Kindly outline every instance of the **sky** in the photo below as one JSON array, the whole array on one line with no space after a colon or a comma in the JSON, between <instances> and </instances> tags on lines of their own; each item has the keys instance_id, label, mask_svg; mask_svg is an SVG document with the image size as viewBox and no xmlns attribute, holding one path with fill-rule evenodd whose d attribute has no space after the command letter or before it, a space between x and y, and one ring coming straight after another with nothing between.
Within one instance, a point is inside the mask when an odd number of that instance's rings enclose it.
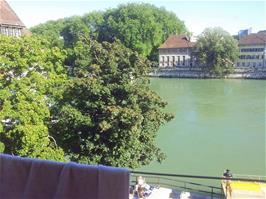
<instances>
[{"instance_id":1,"label":"sky","mask_svg":"<svg viewBox=\"0 0 266 199\"><path fill-rule=\"evenodd\" d=\"M206 27L215 27L219 26L233 35L238 33L239 30L252 28L252 32L256 32L266 29L266 0L225 0L221 1L217 0L168 0L144 0L140 1L132 0L6 0L24 23L27 27L31 27L40 23L43 23L49 20L54 20L75 15L79 15L81 16L92 11L104 10L117 7L120 3L135 2L141 2L150 3L158 7L163 7L169 11L174 12L180 20L184 21L185 24L189 31L193 33L195 36L200 34Z\"/></svg>"}]
</instances>

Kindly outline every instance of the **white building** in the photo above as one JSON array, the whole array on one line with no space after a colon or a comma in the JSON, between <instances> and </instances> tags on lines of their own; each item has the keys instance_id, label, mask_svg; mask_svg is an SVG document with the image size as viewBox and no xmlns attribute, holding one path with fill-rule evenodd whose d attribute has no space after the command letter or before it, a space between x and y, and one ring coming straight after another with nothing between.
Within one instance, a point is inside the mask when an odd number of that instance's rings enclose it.
<instances>
[{"instance_id":1,"label":"white building","mask_svg":"<svg viewBox=\"0 0 266 199\"><path fill-rule=\"evenodd\" d=\"M239 43L239 48L240 54L239 58L236 63L236 67L252 67L258 69L266 68L266 33L264 32L260 32L258 33L254 33L240 38Z\"/></svg>"},{"instance_id":2,"label":"white building","mask_svg":"<svg viewBox=\"0 0 266 199\"><path fill-rule=\"evenodd\" d=\"M193 56L192 55L192 51L195 45L195 42L191 42L189 37L188 36L180 35L179 36L175 35L172 35L168 37L168 39L158 48L159 50L159 67L189 67L193 66L195 61Z\"/></svg>"}]
</instances>

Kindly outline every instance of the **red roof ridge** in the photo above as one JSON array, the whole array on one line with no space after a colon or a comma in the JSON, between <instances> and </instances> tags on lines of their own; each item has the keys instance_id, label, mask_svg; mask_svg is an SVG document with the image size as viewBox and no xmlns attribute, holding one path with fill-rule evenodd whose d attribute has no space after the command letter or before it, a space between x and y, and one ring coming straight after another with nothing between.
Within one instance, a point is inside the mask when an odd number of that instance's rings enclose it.
<instances>
[{"instance_id":1,"label":"red roof ridge","mask_svg":"<svg viewBox=\"0 0 266 199\"><path fill-rule=\"evenodd\" d=\"M195 42L191 42L190 39L191 38L187 35L177 35L171 34L166 40L159 48L159 49L174 48L191 48L195 46Z\"/></svg>"},{"instance_id":2,"label":"red roof ridge","mask_svg":"<svg viewBox=\"0 0 266 199\"><path fill-rule=\"evenodd\" d=\"M256 45L261 44L266 44L266 33L253 33L248 35L244 37L242 37L239 41L239 45L247 45L258 44Z\"/></svg>"},{"instance_id":3,"label":"red roof ridge","mask_svg":"<svg viewBox=\"0 0 266 199\"><path fill-rule=\"evenodd\" d=\"M10 25L24 27L26 27L25 26L14 11L10 6L5 0L0 0L0 26L1 24Z\"/></svg>"}]
</instances>

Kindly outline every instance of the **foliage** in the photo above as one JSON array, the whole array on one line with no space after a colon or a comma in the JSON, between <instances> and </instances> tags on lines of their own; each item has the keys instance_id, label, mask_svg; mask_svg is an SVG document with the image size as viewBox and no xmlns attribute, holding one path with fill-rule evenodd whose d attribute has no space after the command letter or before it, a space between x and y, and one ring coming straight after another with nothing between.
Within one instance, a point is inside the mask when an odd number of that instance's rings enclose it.
<instances>
[{"instance_id":1,"label":"foliage","mask_svg":"<svg viewBox=\"0 0 266 199\"><path fill-rule=\"evenodd\" d=\"M95 41L84 40L80 40L83 44L77 43L77 45L83 46L90 46L91 62L87 65L81 67L78 63L75 67L74 77L70 80L66 87L65 92L59 106L54 107L53 114L55 118L53 120L58 122L51 124L50 129L58 143L64 150L66 154L71 160L85 163L110 165L114 166L135 168L149 163L156 158L159 162L164 158L164 154L160 150L155 144L155 139L156 133L161 125L170 120L172 116L161 111L166 105L157 94L150 90L148 81L143 75L147 74L149 67L149 62L141 57L136 53L124 47L121 43L117 41L111 44L106 42L101 44Z\"/></svg>"},{"instance_id":2,"label":"foliage","mask_svg":"<svg viewBox=\"0 0 266 199\"><path fill-rule=\"evenodd\" d=\"M197 42L197 46L196 52L201 65L205 66L207 70L208 70L218 75L223 75L232 72L234 65L235 61L238 56L238 44L236 40L227 32L220 28L206 28L203 32L199 37Z\"/></svg>"},{"instance_id":3,"label":"foliage","mask_svg":"<svg viewBox=\"0 0 266 199\"><path fill-rule=\"evenodd\" d=\"M58 19L60 20L52 21L52 20L42 24L40 24L30 29L32 33L46 38L46 40L48 40L51 46L54 46L63 47L63 41L61 37L60 38L60 34L65 26L65 19Z\"/></svg>"},{"instance_id":4,"label":"foliage","mask_svg":"<svg viewBox=\"0 0 266 199\"><path fill-rule=\"evenodd\" d=\"M103 23L103 12L95 11L89 13L84 15L82 18L82 19L87 26L90 30L90 36L92 39L97 40L99 35L99 30L101 26Z\"/></svg>"},{"instance_id":5,"label":"foliage","mask_svg":"<svg viewBox=\"0 0 266 199\"><path fill-rule=\"evenodd\" d=\"M162 42L171 34L178 34L183 33L187 31L183 22L179 20L175 14L166 10L162 8L158 8L150 4L146 4L130 3L131 4L121 5L117 8L108 10L104 13L104 22L100 29L99 38L100 41L107 41L112 42L116 39L118 39L127 47L135 51L139 52L142 56L149 57L152 61L157 60L157 49Z\"/></svg>"},{"instance_id":6,"label":"foliage","mask_svg":"<svg viewBox=\"0 0 266 199\"><path fill-rule=\"evenodd\" d=\"M22 156L43 158L44 159L64 160L64 154L62 149L58 148L52 138L48 133L48 128L46 123L49 119L50 115L49 106L53 103L52 96L60 95L57 90L57 86L65 79L63 64L64 55L58 47L50 48L46 42L40 38L31 37L19 38L13 38L0 35L0 122L0 150L6 153Z\"/></svg>"},{"instance_id":7,"label":"foliage","mask_svg":"<svg viewBox=\"0 0 266 199\"><path fill-rule=\"evenodd\" d=\"M129 4L122 5L117 8L108 10L104 12L92 12L81 17L76 16L55 21L50 21L44 24L31 28L31 31L35 34L42 35L49 38L52 43L59 43L63 41L58 40L61 35L64 39L64 42L68 47L77 41L77 36L90 34L90 38L100 42L104 41L113 42L118 39L122 44L131 49L148 58L152 61L157 61L158 53L157 47L171 34L177 34L186 33L187 30L183 22L177 18L175 14L162 8L158 8L150 4L145 4L131 3Z\"/></svg>"},{"instance_id":8,"label":"foliage","mask_svg":"<svg viewBox=\"0 0 266 199\"><path fill-rule=\"evenodd\" d=\"M184 25L174 14L147 4L128 4L103 12L93 12L81 17L76 16L42 24L31 29L34 34L40 35L49 42L43 43L43 40L25 38L19 39L4 39L8 46L0 55L11 52L9 56L3 56L2 69L5 74L2 79L0 99L2 109L0 119L11 122L11 126L2 125L0 137L5 146L0 146L0 151L33 157L39 157L62 160L64 154L67 159L83 163L112 165L113 166L136 168L148 164L154 160L161 161L166 157L155 144L156 133L161 125L172 119L172 115L162 112L166 104L160 97L149 88L149 82L146 76L150 69L151 64L145 57L156 60L157 47L171 33L179 33L187 31ZM13 72L12 66L22 70L9 82L5 75ZM65 71L62 67L65 63L68 67L68 77L63 76ZM66 52L66 57L62 56L62 52ZM30 48L26 53L24 48ZM10 63L8 68L6 62Z\"/></svg>"},{"instance_id":9,"label":"foliage","mask_svg":"<svg viewBox=\"0 0 266 199\"><path fill-rule=\"evenodd\" d=\"M97 39L99 31L99 28L103 21L103 13L94 11L87 14L81 17L79 16L74 16L66 18L53 21L49 21L43 24L38 25L30 29L33 34L40 35L43 37L46 37L47 40L53 44L57 44L60 43L60 47L64 47L62 46L63 42L67 47L70 47L72 43L75 43L81 35L86 35L87 37L88 33L92 39Z\"/></svg>"},{"instance_id":10,"label":"foliage","mask_svg":"<svg viewBox=\"0 0 266 199\"><path fill-rule=\"evenodd\" d=\"M89 27L88 27L80 17L74 16L65 21L64 27L62 29L60 33L60 34L63 38L65 43L65 46L68 47L72 48L74 43L76 43L79 39L81 37L86 37L89 35L90 31Z\"/></svg>"}]
</instances>

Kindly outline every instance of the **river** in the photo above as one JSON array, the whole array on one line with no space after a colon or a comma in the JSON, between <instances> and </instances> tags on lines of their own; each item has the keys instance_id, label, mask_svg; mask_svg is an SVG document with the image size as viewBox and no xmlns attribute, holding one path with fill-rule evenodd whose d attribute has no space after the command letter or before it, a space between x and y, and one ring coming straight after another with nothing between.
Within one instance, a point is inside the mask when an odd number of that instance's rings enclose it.
<instances>
[{"instance_id":1,"label":"river","mask_svg":"<svg viewBox=\"0 0 266 199\"><path fill-rule=\"evenodd\" d=\"M144 171L196 175L221 176L224 170L228 167L235 174L265 175L265 160L266 152L265 145L266 141L265 130L265 90L266 80L218 80L214 79L206 80L197 79L151 78L151 88L158 93L168 104L166 111L173 113L175 117L172 121L161 127L158 133L157 142L159 146L167 155L167 159L161 164L154 162L138 170Z\"/></svg>"}]
</instances>

